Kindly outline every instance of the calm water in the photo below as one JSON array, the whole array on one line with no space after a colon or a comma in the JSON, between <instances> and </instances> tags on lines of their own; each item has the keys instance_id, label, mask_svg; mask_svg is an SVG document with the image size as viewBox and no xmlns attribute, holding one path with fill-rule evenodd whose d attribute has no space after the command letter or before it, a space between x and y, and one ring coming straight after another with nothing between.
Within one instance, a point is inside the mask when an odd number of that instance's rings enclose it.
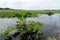
<instances>
[{"instance_id":1,"label":"calm water","mask_svg":"<svg viewBox=\"0 0 60 40\"><path fill-rule=\"evenodd\" d=\"M16 21L19 19L15 18L0 18L0 32L3 28L4 29L7 27L14 27L16 25Z\"/></svg>"},{"instance_id":2,"label":"calm water","mask_svg":"<svg viewBox=\"0 0 60 40\"><path fill-rule=\"evenodd\" d=\"M12 27L16 26L16 21L19 19L15 18L0 18L0 32L1 34L1 31L6 29L8 27ZM4 37L0 34L0 40L4 40L6 38Z\"/></svg>"},{"instance_id":3,"label":"calm water","mask_svg":"<svg viewBox=\"0 0 60 40\"><path fill-rule=\"evenodd\" d=\"M43 15L39 15L38 17L34 18L27 18L27 20L31 20L38 21L42 22L44 25L42 31L43 29L44 35L44 36L49 37L47 36L52 36L54 33L59 32L60 32L60 14L56 14L49 16L45 14Z\"/></svg>"},{"instance_id":4,"label":"calm water","mask_svg":"<svg viewBox=\"0 0 60 40\"><path fill-rule=\"evenodd\" d=\"M54 33L59 32L60 32L60 14L56 14L51 16L46 15L42 15L38 17L39 20L43 22L44 26L43 29L42 29L46 37L47 36L52 36Z\"/></svg>"},{"instance_id":5,"label":"calm water","mask_svg":"<svg viewBox=\"0 0 60 40\"><path fill-rule=\"evenodd\" d=\"M49 16L45 14L41 15L43 14L39 15L38 17L34 18L27 18L27 22L29 20L39 21L43 23L44 25L43 24L43 29L42 29L44 33L44 36L47 36L45 37L50 36L57 32L60 32L60 14L56 14ZM9 26L10 27L12 27L16 25L16 21L19 19L15 18L0 18L0 31L4 29ZM0 37L0 40L3 38L4 37Z\"/></svg>"}]
</instances>

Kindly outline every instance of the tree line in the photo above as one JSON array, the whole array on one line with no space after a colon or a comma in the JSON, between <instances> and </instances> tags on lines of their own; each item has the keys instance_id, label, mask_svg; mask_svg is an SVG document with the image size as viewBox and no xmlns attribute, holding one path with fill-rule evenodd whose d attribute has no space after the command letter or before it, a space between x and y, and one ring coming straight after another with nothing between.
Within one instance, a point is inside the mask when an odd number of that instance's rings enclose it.
<instances>
[{"instance_id":1,"label":"tree line","mask_svg":"<svg viewBox=\"0 0 60 40\"><path fill-rule=\"evenodd\" d=\"M10 8L0 8L0 10L10 10Z\"/></svg>"}]
</instances>

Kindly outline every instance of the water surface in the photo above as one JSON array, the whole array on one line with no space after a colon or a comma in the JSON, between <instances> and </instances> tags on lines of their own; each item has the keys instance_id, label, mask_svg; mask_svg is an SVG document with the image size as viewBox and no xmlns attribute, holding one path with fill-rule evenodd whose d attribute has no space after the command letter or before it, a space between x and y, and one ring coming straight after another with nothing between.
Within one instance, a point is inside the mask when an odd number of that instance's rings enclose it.
<instances>
[{"instance_id":1,"label":"water surface","mask_svg":"<svg viewBox=\"0 0 60 40\"><path fill-rule=\"evenodd\" d=\"M42 29L45 37L52 36L54 33L59 32L60 32L60 14L56 14L49 16L45 14L41 14L37 17L33 18L28 18L26 19L27 21L32 20L42 22L44 24ZM0 31L6 28L7 27L14 27L16 24L16 20L17 22L18 18L0 18ZM0 40L3 38L4 37L0 37Z\"/></svg>"},{"instance_id":2,"label":"water surface","mask_svg":"<svg viewBox=\"0 0 60 40\"><path fill-rule=\"evenodd\" d=\"M35 18L27 18L27 20L31 20L38 21L42 22L44 25L43 24L43 29L42 29L44 33L44 36L49 37L47 36L51 36L55 33L60 32L60 14L56 14L49 16L45 14L42 14L37 17Z\"/></svg>"}]
</instances>

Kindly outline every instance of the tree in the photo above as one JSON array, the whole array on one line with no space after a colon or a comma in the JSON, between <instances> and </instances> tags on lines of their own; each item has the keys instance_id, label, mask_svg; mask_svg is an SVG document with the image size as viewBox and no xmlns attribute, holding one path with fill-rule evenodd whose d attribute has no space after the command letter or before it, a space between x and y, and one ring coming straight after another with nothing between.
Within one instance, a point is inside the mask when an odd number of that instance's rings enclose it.
<instances>
[{"instance_id":1,"label":"tree","mask_svg":"<svg viewBox=\"0 0 60 40\"><path fill-rule=\"evenodd\" d=\"M1 11L3 8L0 8Z\"/></svg>"},{"instance_id":2,"label":"tree","mask_svg":"<svg viewBox=\"0 0 60 40\"><path fill-rule=\"evenodd\" d=\"M5 8L3 9L9 10L11 8Z\"/></svg>"}]
</instances>

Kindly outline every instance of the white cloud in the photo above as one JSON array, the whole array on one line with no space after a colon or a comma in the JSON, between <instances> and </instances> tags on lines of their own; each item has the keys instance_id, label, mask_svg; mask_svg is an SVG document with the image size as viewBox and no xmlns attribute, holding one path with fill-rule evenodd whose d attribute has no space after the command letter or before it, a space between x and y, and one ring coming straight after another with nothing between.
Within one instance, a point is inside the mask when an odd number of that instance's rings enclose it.
<instances>
[{"instance_id":1,"label":"white cloud","mask_svg":"<svg viewBox=\"0 0 60 40\"><path fill-rule=\"evenodd\" d=\"M6 7L19 9L60 9L60 1L58 0L0 0L0 7Z\"/></svg>"}]
</instances>

